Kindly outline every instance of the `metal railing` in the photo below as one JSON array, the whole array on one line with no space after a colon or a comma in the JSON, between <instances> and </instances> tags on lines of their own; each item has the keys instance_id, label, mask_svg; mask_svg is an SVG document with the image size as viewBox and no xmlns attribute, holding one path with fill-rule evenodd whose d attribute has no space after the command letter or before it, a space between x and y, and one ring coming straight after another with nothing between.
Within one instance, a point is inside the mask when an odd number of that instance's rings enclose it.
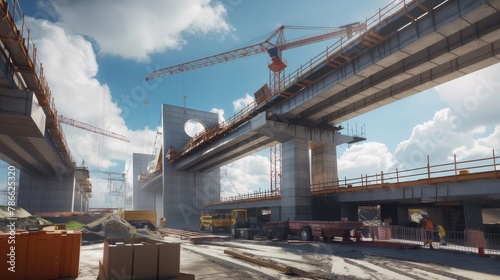
<instances>
[{"instance_id":1,"label":"metal railing","mask_svg":"<svg viewBox=\"0 0 500 280\"><path fill-rule=\"evenodd\" d=\"M499 178L500 174L499 163L500 156L495 156L495 150L492 150L492 157L475 159L462 161L457 161L456 155L454 155L454 161L450 163L430 165L430 157L427 157L427 165L413 169L403 170L396 169L395 171L371 175L361 175L360 177L333 181L324 183L311 185L311 195L318 195L338 192L355 191L361 191L369 189L380 189L392 187L407 187L424 184L429 184L447 182L454 182L486 178ZM209 204L233 203L250 200L280 199L281 192L266 190L260 190L251 193L235 195L236 196L223 197L218 201L210 201Z\"/></svg>"},{"instance_id":2,"label":"metal railing","mask_svg":"<svg viewBox=\"0 0 500 280\"><path fill-rule=\"evenodd\" d=\"M211 205L221 204L234 203L246 201L263 200L281 199L281 195L280 192L269 190L260 190L254 192L220 198L220 200L216 201L211 201L207 203Z\"/></svg>"},{"instance_id":3,"label":"metal railing","mask_svg":"<svg viewBox=\"0 0 500 280\"><path fill-rule=\"evenodd\" d=\"M350 178L338 179L334 181L311 185L312 194L328 193L350 191L396 187L405 187L417 185L438 183L445 182L453 182L483 178L498 178L499 164L498 162L500 157L495 155L495 150L492 150L492 157L461 161L457 161L456 155L453 156L453 162L441 164L431 165L429 155L427 158L427 164L421 167L405 170L397 170L390 172L383 172L372 175L362 175L357 178Z\"/></svg>"},{"instance_id":4,"label":"metal railing","mask_svg":"<svg viewBox=\"0 0 500 280\"><path fill-rule=\"evenodd\" d=\"M430 248L425 242L429 237L434 249L448 250L453 251L467 253L475 253L481 255L500 256L500 233L471 229L466 229L462 231L446 231L446 236L441 241L437 230L429 232L420 227L392 226L368 226L363 228L362 233L362 241L373 241L397 243L422 246Z\"/></svg>"}]
</instances>

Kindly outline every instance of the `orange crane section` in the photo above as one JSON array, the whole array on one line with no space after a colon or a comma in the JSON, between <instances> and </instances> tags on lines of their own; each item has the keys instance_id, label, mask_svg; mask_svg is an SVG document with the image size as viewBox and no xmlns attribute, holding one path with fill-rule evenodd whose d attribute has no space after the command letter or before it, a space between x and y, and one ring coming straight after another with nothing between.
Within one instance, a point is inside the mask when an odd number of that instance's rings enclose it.
<instances>
[{"instance_id":1,"label":"orange crane section","mask_svg":"<svg viewBox=\"0 0 500 280\"><path fill-rule=\"evenodd\" d=\"M263 42L222 53L191 61L171 66L153 71L144 78L148 81L153 79L171 75L213 65L238 59L266 52L271 56L273 62L269 66L270 70L274 72L281 72L286 66L281 57L281 51L319 42L343 35L352 36L352 34L366 30L366 23L353 23L336 28L329 28L328 31L323 32L294 39L287 42L284 38L284 29L308 29L307 27L295 26L286 27L282 26L277 29Z\"/></svg>"}]
</instances>

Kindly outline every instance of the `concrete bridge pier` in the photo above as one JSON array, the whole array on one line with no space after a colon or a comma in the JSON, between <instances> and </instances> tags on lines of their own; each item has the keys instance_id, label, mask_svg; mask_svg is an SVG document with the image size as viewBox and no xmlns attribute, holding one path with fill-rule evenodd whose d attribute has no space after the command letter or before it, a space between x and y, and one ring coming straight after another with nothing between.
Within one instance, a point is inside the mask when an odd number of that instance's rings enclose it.
<instances>
[{"instance_id":1,"label":"concrete bridge pier","mask_svg":"<svg viewBox=\"0 0 500 280\"><path fill-rule=\"evenodd\" d=\"M22 207L33 215L40 212L67 212L74 211L74 194L76 185L74 173L74 170L69 170L62 176L38 176L30 175L24 172L20 172L18 200L17 206Z\"/></svg>"},{"instance_id":2,"label":"concrete bridge pier","mask_svg":"<svg viewBox=\"0 0 500 280\"><path fill-rule=\"evenodd\" d=\"M281 220L311 220L312 215L311 208L310 170L309 169L309 151L308 140L295 138L282 143L282 163L281 212Z\"/></svg>"},{"instance_id":3,"label":"concrete bridge pier","mask_svg":"<svg viewBox=\"0 0 500 280\"><path fill-rule=\"evenodd\" d=\"M145 154L133 153L132 158L132 171L134 183L133 186L133 199L132 204L134 210L156 211L156 200L155 196L156 192L149 190L153 188L147 189L143 186L150 183L149 181L145 181L138 180L138 177L143 174L147 174L148 173L147 169L148 165L154 158L154 156L150 154ZM162 213L158 213L159 217ZM159 187L160 191L162 189Z\"/></svg>"},{"instance_id":4,"label":"concrete bridge pier","mask_svg":"<svg viewBox=\"0 0 500 280\"><path fill-rule=\"evenodd\" d=\"M466 229L479 229L483 228L483 224L482 211L481 202L477 201L464 201L463 204L464 220L464 224Z\"/></svg>"},{"instance_id":5,"label":"concrete bridge pier","mask_svg":"<svg viewBox=\"0 0 500 280\"><path fill-rule=\"evenodd\" d=\"M313 192L315 188L321 187L321 184L329 183L334 182L338 180L337 155L335 145L329 145L317 143L313 143L311 146L311 167L312 189Z\"/></svg>"},{"instance_id":6,"label":"concrete bridge pier","mask_svg":"<svg viewBox=\"0 0 500 280\"><path fill-rule=\"evenodd\" d=\"M409 216L408 206L406 205L388 204L380 204L380 216L381 222L386 221L390 221L391 226L392 225L407 226L410 221Z\"/></svg>"},{"instance_id":7,"label":"concrete bridge pier","mask_svg":"<svg viewBox=\"0 0 500 280\"><path fill-rule=\"evenodd\" d=\"M191 138L186 132L186 122L196 121L201 124L206 128L212 125L218 125L218 114L203 111L163 104L162 108L163 124L163 153L162 155L164 160L162 181L163 187L163 213L168 227L178 228L195 229L199 229L199 219L200 211L206 202L218 200L220 196L220 171L218 167L206 172L197 172L177 171L174 164L169 164L167 158L169 147L182 148Z\"/></svg>"},{"instance_id":8,"label":"concrete bridge pier","mask_svg":"<svg viewBox=\"0 0 500 280\"><path fill-rule=\"evenodd\" d=\"M358 221L358 208L356 204L341 204L340 207L340 221L342 218L346 218L350 221Z\"/></svg>"}]
</instances>

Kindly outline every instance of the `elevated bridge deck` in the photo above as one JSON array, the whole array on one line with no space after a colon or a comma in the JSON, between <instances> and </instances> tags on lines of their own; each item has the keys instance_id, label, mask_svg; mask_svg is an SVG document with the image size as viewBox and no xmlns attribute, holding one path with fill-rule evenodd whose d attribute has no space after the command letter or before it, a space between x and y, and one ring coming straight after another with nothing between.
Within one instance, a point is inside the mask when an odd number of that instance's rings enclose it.
<instances>
[{"instance_id":1,"label":"elevated bridge deck","mask_svg":"<svg viewBox=\"0 0 500 280\"><path fill-rule=\"evenodd\" d=\"M265 114L266 120L301 126L313 129L338 129L338 125L346 120L496 63L500 62L500 0L469 1L465 0L415 0L411 1L394 1L366 20L367 31L356 37L344 37L313 59L282 79L282 86L276 93L264 89L264 98L251 104L225 123L213 125L194 137L183 148L171 147L169 160L179 170L207 170L208 165L219 165L253 152L251 147L271 146L273 141L262 142L263 138L250 133L247 140L230 136L239 133L246 125L259 115ZM242 153L233 148L225 149L224 158L214 159L222 142L227 146L231 140L253 143Z\"/></svg>"},{"instance_id":2,"label":"elevated bridge deck","mask_svg":"<svg viewBox=\"0 0 500 280\"><path fill-rule=\"evenodd\" d=\"M66 169L76 167L67 144L57 117L57 112L52 95L36 52L35 45L32 40L29 29L24 20L24 16L18 1L12 1L0 0L0 91L0 147L0 158L25 172L35 175L53 175Z\"/></svg>"}]
</instances>

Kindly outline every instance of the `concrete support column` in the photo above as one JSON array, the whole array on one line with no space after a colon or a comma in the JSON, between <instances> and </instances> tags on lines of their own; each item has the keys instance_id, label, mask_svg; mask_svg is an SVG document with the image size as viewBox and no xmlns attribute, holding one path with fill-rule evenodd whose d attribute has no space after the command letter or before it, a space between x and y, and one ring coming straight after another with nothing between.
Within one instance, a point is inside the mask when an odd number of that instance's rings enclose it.
<instances>
[{"instance_id":1,"label":"concrete support column","mask_svg":"<svg viewBox=\"0 0 500 280\"><path fill-rule=\"evenodd\" d=\"M132 162L133 186L133 210L155 211L155 200L154 193L150 191L146 191L142 190L143 185L148 182L142 182L138 180L138 177L143 174L147 174L148 173L147 169L148 165L155 157L149 154L145 154L133 153L132 158Z\"/></svg>"},{"instance_id":2,"label":"concrete support column","mask_svg":"<svg viewBox=\"0 0 500 280\"><path fill-rule=\"evenodd\" d=\"M391 224L403 226L407 226L409 224L410 220L409 212L408 210L408 206L406 205L398 205L397 210L397 220L394 220L393 218L393 223Z\"/></svg>"},{"instance_id":3,"label":"concrete support column","mask_svg":"<svg viewBox=\"0 0 500 280\"><path fill-rule=\"evenodd\" d=\"M309 152L307 140L297 139L293 139L282 143L282 182L281 193L282 219L299 220L310 220L312 215L311 212L311 200L309 162Z\"/></svg>"},{"instance_id":4,"label":"concrete support column","mask_svg":"<svg viewBox=\"0 0 500 280\"><path fill-rule=\"evenodd\" d=\"M391 224L394 225L407 226L409 222L408 206L404 205L386 204L381 204L380 207L381 222L387 221L391 221ZM431 216L434 222L434 218L431 214Z\"/></svg>"},{"instance_id":5,"label":"concrete support column","mask_svg":"<svg viewBox=\"0 0 500 280\"><path fill-rule=\"evenodd\" d=\"M220 171L218 167L213 170L208 172L193 172L177 171L174 164L169 163L165 160L163 167L162 189L163 197L163 214L165 221L167 227L182 229L199 229L199 222L200 212L205 203L220 199ZM185 124L190 121L196 121L205 127L205 128L218 123L218 115L215 113L207 112L164 104L162 108L163 138L163 159L166 159L167 154L170 147L180 150L183 146L187 144L191 137L186 133Z\"/></svg>"},{"instance_id":6,"label":"concrete support column","mask_svg":"<svg viewBox=\"0 0 500 280\"><path fill-rule=\"evenodd\" d=\"M321 188L321 184L337 181L338 177L337 162L336 150L336 146L330 145L323 145L317 144L312 146L311 151L311 167L312 189L313 190L316 188Z\"/></svg>"},{"instance_id":7,"label":"concrete support column","mask_svg":"<svg viewBox=\"0 0 500 280\"><path fill-rule=\"evenodd\" d=\"M480 202L472 201L464 201L463 203L464 215L464 224L466 229L473 229L482 228L483 226L482 211L481 204Z\"/></svg>"},{"instance_id":8,"label":"concrete support column","mask_svg":"<svg viewBox=\"0 0 500 280\"><path fill-rule=\"evenodd\" d=\"M63 177L53 177L31 176L23 172L20 173L18 200L17 206L22 207L33 215L40 212L69 212L73 211L75 186L76 182L74 174L74 171L71 171Z\"/></svg>"},{"instance_id":9,"label":"concrete support column","mask_svg":"<svg viewBox=\"0 0 500 280\"><path fill-rule=\"evenodd\" d=\"M340 221L340 205L335 197L331 195L325 195L323 196L314 196L311 198L312 204L312 220L336 221Z\"/></svg>"},{"instance_id":10,"label":"concrete support column","mask_svg":"<svg viewBox=\"0 0 500 280\"><path fill-rule=\"evenodd\" d=\"M272 222L277 221L281 221L281 207L271 207L271 220Z\"/></svg>"},{"instance_id":11,"label":"concrete support column","mask_svg":"<svg viewBox=\"0 0 500 280\"><path fill-rule=\"evenodd\" d=\"M349 221L358 221L358 210L357 205L353 204L344 204L340 205L340 217L343 218L348 218Z\"/></svg>"}]
</instances>

